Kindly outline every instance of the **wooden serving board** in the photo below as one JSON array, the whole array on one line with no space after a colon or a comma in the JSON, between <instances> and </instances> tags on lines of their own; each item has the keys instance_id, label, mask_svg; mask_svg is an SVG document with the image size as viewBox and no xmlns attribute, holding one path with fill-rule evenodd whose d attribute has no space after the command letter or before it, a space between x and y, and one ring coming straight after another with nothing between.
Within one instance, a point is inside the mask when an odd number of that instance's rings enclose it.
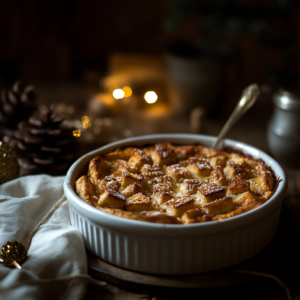
<instances>
[{"instance_id":1,"label":"wooden serving board","mask_svg":"<svg viewBox=\"0 0 300 300\"><path fill-rule=\"evenodd\" d=\"M193 275L174 276L145 274L132 271L110 264L102 260L90 253L87 253L88 259L89 272L93 277L110 282L117 285L129 287L131 286L136 288L138 286L142 287L149 286L161 288L194 289L203 289L220 288L249 282L255 280L261 276L255 276L238 272L237 270L252 271L270 274L277 276L284 280L281 275L289 273L292 265L292 260L294 256L293 251L293 241L295 238L295 231L289 215L287 211L283 210L282 212L278 231L272 241L264 250L254 257L244 262L229 268L213 272Z\"/></svg>"}]
</instances>

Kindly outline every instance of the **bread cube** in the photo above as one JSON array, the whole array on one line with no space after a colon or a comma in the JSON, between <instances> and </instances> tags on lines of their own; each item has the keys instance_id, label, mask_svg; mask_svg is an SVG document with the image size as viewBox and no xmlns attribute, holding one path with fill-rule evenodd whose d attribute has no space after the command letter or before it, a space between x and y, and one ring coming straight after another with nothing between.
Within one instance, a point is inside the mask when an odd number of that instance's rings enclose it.
<instances>
[{"instance_id":1,"label":"bread cube","mask_svg":"<svg viewBox=\"0 0 300 300\"><path fill-rule=\"evenodd\" d=\"M185 179L191 178L191 176L188 170L184 167L179 164L174 164L176 165L171 165L166 168L166 173L176 182L180 182L184 180Z\"/></svg>"},{"instance_id":2,"label":"bread cube","mask_svg":"<svg viewBox=\"0 0 300 300\"><path fill-rule=\"evenodd\" d=\"M122 194L127 198L133 196L135 194L142 192L142 188L141 185L137 184L138 183L134 183L129 185L122 191Z\"/></svg>"},{"instance_id":3,"label":"bread cube","mask_svg":"<svg viewBox=\"0 0 300 300\"><path fill-rule=\"evenodd\" d=\"M212 157L210 160L210 163L213 168L216 168L218 165L222 170L226 165L227 157L223 155L219 156Z\"/></svg>"},{"instance_id":4,"label":"bread cube","mask_svg":"<svg viewBox=\"0 0 300 300\"><path fill-rule=\"evenodd\" d=\"M201 184L198 180L194 179L185 179L182 185L181 186L181 192L186 195L190 195L198 193L197 192L198 186L199 188Z\"/></svg>"},{"instance_id":5,"label":"bread cube","mask_svg":"<svg viewBox=\"0 0 300 300\"><path fill-rule=\"evenodd\" d=\"M178 160L182 160L186 159L191 156L194 156L197 152L197 148L194 146L178 146L174 149L177 159Z\"/></svg>"},{"instance_id":6,"label":"bread cube","mask_svg":"<svg viewBox=\"0 0 300 300\"><path fill-rule=\"evenodd\" d=\"M147 197L141 193L137 193L128 199L126 203L126 210L129 211L147 211L151 209L151 201L149 197Z\"/></svg>"},{"instance_id":7,"label":"bread cube","mask_svg":"<svg viewBox=\"0 0 300 300\"><path fill-rule=\"evenodd\" d=\"M238 175L229 181L228 188L228 193L234 195L246 192L250 190L250 183L246 180L241 177L241 175Z\"/></svg>"},{"instance_id":8,"label":"bread cube","mask_svg":"<svg viewBox=\"0 0 300 300\"><path fill-rule=\"evenodd\" d=\"M99 185L98 186L101 192L104 192L107 187L108 187L113 190L118 190L120 187L120 182L118 182L115 178L108 176L107 176L101 180Z\"/></svg>"},{"instance_id":9,"label":"bread cube","mask_svg":"<svg viewBox=\"0 0 300 300\"><path fill-rule=\"evenodd\" d=\"M210 175L210 183L214 183L219 185L222 186L226 186L227 184L227 180L224 174L219 166L216 166L215 170L212 171Z\"/></svg>"},{"instance_id":10,"label":"bread cube","mask_svg":"<svg viewBox=\"0 0 300 300\"><path fill-rule=\"evenodd\" d=\"M261 174L256 178L250 180L250 187L251 191L258 193L264 193L268 191L272 191L274 186L274 179L272 174L270 171L266 171Z\"/></svg>"},{"instance_id":11,"label":"bread cube","mask_svg":"<svg viewBox=\"0 0 300 300\"><path fill-rule=\"evenodd\" d=\"M248 211L253 209L259 206L265 202L265 200L264 199L260 199L260 196L250 191L237 195L234 199L233 197L233 202L239 207L244 209L244 211Z\"/></svg>"},{"instance_id":12,"label":"bread cube","mask_svg":"<svg viewBox=\"0 0 300 300\"><path fill-rule=\"evenodd\" d=\"M195 177L204 177L209 176L212 170L212 168L208 159L202 158L190 158L189 161L187 168L190 173Z\"/></svg>"},{"instance_id":13,"label":"bread cube","mask_svg":"<svg viewBox=\"0 0 300 300\"><path fill-rule=\"evenodd\" d=\"M198 208L195 208L188 210L184 213L183 214L181 218L184 224L187 224L196 223L210 221L212 220L202 209Z\"/></svg>"},{"instance_id":14,"label":"bread cube","mask_svg":"<svg viewBox=\"0 0 300 300\"><path fill-rule=\"evenodd\" d=\"M176 216L174 217L179 217L186 211L193 208L194 206L194 200L192 197L188 196L183 196L179 197L176 197L164 203L162 206L163 209L166 209L167 213Z\"/></svg>"},{"instance_id":15,"label":"bread cube","mask_svg":"<svg viewBox=\"0 0 300 300\"><path fill-rule=\"evenodd\" d=\"M152 202L155 206L159 206L166 202L167 201L173 198L173 196L171 192L166 189L162 188L155 187L153 190L153 193L151 197L152 201Z\"/></svg>"},{"instance_id":16,"label":"bread cube","mask_svg":"<svg viewBox=\"0 0 300 300\"><path fill-rule=\"evenodd\" d=\"M91 182L86 175L83 175L77 180L75 186L77 195L82 199L89 204L94 206L94 203L97 203L98 199L98 197L94 188Z\"/></svg>"},{"instance_id":17,"label":"bread cube","mask_svg":"<svg viewBox=\"0 0 300 300\"><path fill-rule=\"evenodd\" d=\"M129 148L123 149L125 150L117 149L113 152L106 154L102 155L105 160L109 161L118 160L116 159L124 160L128 160L132 153L135 149L136 148L132 148L128 147Z\"/></svg>"},{"instance_id":18,"label":"bread cube","mask_svg":"<svg viewBox=\"0 0 300 300\"><path fill-rule=\"evenodd\" d=\"M167 175L164 176L158 177L157 177L153 179L153 185L152 187L153 191L164 190L169 192L173 191L174 187L173 181L171 177Z\"/></svg>"},{"instance_id":19,"label":"bread cube","mask_svg":"<svg viewBox=\"0 0 300 300\"><path fill-rule=\"evenodd\" d=\"M223 171L225 176L227 180L231 180L233 178L238 175L241 175L244 179L247 175L247 172L240 166L236 164L232 161L228 160L230 161L227 161L226 166Z\"/></svg>"},{"instance_id":20,"label":"bread cube","mask_svg":"<svg viewBox=\"0 0 300 300\"><path fill-rule=\"evenodd\" d=\"M159 143L155 145L155 149L153 153L153 157L152 157L155 164L159 164L160 166L167 165L175 164L176 162L176 155L174 149L172 145L168 143Z\"/></svg>"},{"instance_id":21,"label":"bread cube","mask_svg":"<svg viewBox=\"0 0 300 300\"><path fill-rule=\"evenodd\" d=\"M101 207L105 207L117 209L122 209L124 208L126 203L126 199L122 194L115 190L111 189L108 186L105 190L105 191L100 197L98 201L98 205Z\"/></svg>"},{"instance_id":22,"label":"bread cube","mask_svg":"<svg viewBox=\"0 0 300 300\"><path fill-rule=\"evenodd\" d=\"M166 183L171 185L172 188L173 186L173 181L172 177L168 175L164 175L164 176L155 177L153 180L153 185L160 184L164 184Z\"/></svg>"},{"instance_id":23,"label":"bread cube","mask_svg":"<svg viewBox=\"0 0 300 300\"><path fill-rule=\"evenodd\" d=\"M160 166L156 164L152 165L145 164L141 169L141 172L145 178L145 180L153 180L154 178L163 176L164 174Z\"/></svg>"},{"instance_id":24,"label":"bread cube","mask_svg":"<svg viewBox=\"0 0 300 300\"><path fill-rule=\"evenodd\" d=\"M129 185L132 184L136 183L142 186L143 176L144 175L140 175L126 172L122 172L122 176L121 174L122 180L122 184L121 188L124 189Z\"/></svg>"},{"instance_id":25,"label":"bread cube","mask_svg":"<svg viewBox=\"0 0 300 300\"><path fill-rule=\"evenodd\" d=\"M139 171L138 168L131 166L125 161L123 160L117 160L114 164L113 166L113 170L121 172L136 173Z\"/></svg>"},{"instance_id":26,"label":"bread cube","mask_svg":"<svg viewBox=\"0 0 300 300\"><path fill-rule=\"evenodd\" d=\"M211 217L213 217L217 215L224 214L235 210L237 207L233 202L231 197L223 197L225 198L218 199L214 201L210 202L203 206L203 210Z\"/></svg>"},{"instance_id":27,"label":"bread cube","mask_svg":"<svg viewBox=\"0 0 300 300\"><path fill-rule=\"evenodd\" d=\"M102 179L108 174L109 170L109 166L100 155L90 161L88 172L88 177L92 183L96 185L100 183L101 179Z\"/></svg>"},{"instance_id":28,"label":"bread cube","mask_svg":"<svg viewBox=\"0 0 300 300\"><path fill-rule=\"evenodd\" d=\"M147 164L151 164L152 162L152 160L150 156L146 155L146 153L139 149L135 149L132 154L129 160L128 159L128 164L139 169L144 165Z\"/></svg>"},{"instance_id":29,"label":"bread cube","mask_svg":"<svg viewBox=\"0 0 300 300\"><path fill-rule=\"evenodd\" d=\"M203 183L198 189L197 193L200 197L201 198L201 202L204 204L208 203L217 199L225 197L226 191L226 189L222 186L220 186L214 183L208 183L210 184Z\"/></svg>"}]
</instances>

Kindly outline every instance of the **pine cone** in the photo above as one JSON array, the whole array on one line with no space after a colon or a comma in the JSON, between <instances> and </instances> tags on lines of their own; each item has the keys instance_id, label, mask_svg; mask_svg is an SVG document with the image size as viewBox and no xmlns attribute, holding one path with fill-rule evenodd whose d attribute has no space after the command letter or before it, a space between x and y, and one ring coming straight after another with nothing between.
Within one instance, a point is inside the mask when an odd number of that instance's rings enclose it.
<instances>
[{"instance_id":1,"label":"pine cone","mask_svg":"<svg viewBox=\"0 0 300 300\"><path fill-rule=\"evenodd\" d=\"M14 136L9 145L14 149L17 156L20 167L20 176L43 173L51 175L64 175L76 156L74 144L76 138L72 136L73 126L66 115L57 115L53 113L51 108L41 106L37 111L32 114L28 121L23 121L18 124L19 129L15 131Z\"/></svg>"},{"instance_id":2,"label":"pine cone","mask_svg":"<svg viewBox=\"0 0 300 300\"><path fill-rule=\"evenodd\" d=\"M13 86L11 90L7 89L2 91L0 99L0 122L1 126L0 135L3 136L7 136L6 141L8 141L10 136L11 138L14 132L17 128L17 123L23 120L27 120L30 115L36 108L36 95L34 91L34 87L30 85L31 86L26 86L22 81L16 81Z\"/></svg>"}]
</instances>

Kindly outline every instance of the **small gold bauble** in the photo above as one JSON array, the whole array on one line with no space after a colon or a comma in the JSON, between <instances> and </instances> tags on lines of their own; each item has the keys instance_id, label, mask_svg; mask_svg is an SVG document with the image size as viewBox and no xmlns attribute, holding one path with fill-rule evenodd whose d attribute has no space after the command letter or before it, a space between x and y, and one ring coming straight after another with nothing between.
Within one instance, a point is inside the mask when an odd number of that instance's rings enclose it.
<instances>
[{"instance_id":1,"label":"small gold bauble","mask_svg":"<svg viewBox=\"0 0 300 300\"><path fill-rule=\"evenodd\" d=\"M1 249L0 256L3 260L4 265L12 268L16 267L16 263L18 264L17 265L23 262L27 259L27 250L25 246L21 243L17 241L9 241L3 245Z\"/></svg>"},{"instance_id":2,"label":"small gold bauble","mask_svg":"<svg viewBox=\"0 0 300 300\"><path fill-rule=\"evenodd\" d=\"M0 184L1 184L16 178L19 177L19 167L16 156L15 155L12 149L6 144L0 141Z\"/></svg>"}]
</instances>

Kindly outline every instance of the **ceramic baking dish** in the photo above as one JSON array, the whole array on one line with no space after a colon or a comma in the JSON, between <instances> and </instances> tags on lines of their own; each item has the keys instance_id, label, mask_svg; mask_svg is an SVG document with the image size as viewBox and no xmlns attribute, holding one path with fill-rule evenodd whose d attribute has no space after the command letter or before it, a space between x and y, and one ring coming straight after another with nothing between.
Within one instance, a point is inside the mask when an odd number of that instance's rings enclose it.
<instances>
[{"instance_id":1,"label":"ceramic baking dish","mask_svg":"<svg viewBox=\"0 0 300 300\"><path fill-rule=\"evenodd\" d=\"M216 270L231 266L247 259L258 253L267 246L275 234L278 226L282 201L287 187L284 171L276 161L262 151L246 144L231 140L225 140L223 144L239 149L255 158L261 158L272 168L277 176L282 179L275 193L265 204L253 210L231 218L218 221L183 225L159 224L139 221L118 217L101 211L86 203L77 196L74 190L76 181L81 175L86 174L90 160L98 155L110 152L118 148L130 146L143 146L160 142L168 142L179 145L200 144L209 147L216 138L211 136L188 134L159 134L130 138L109 144L85 155L76 161L69 170L64 181L64 191L69 203L71 221L72 225L78 229L82 235L87 249L100 258L112 264L134 271L157 274L192 274Z\"/></svg>"}]
</instances>

